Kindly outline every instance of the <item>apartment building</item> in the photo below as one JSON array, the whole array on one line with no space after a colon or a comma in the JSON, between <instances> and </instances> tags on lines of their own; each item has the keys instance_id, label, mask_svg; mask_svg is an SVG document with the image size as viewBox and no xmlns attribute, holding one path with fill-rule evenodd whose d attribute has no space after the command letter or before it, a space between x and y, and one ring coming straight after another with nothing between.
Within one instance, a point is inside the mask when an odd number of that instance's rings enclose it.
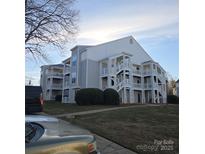
<instances>
[{"instance_id":1,"label":"apartment building","mask_svg":"<svg viewBox=\"0 0 205 154\"><path fill-rule=\"evenodd\" d=\"M82 88L98 88L104 90L107 88L112 88L118 91L120 98L121 103L166 103L167 91L167 82L166 71L161 67L159 63L155 62L146 52L132 36L127 37L105 43L93 46L77 45L71 49L71 57L63 61L63 71L62 90L62 103L75 103L75 95L76 91ZM51 91L46 92L46 96L52 97L53 95L49 93Z\"/></svg>"},{"instance_id":2,"label":"apartment building","mask_svg":"<svg viewBox=\"0 0 205 154\"><path fill-rule=\"evenodd\" d=\"M40 84L42 88L43 96L44 100L55 100L55 96L58 95L62 95L63 81L63 75L64 65L62 64L57 64L53 65L47 65L41 66L41 73Z\"/></svg>"}]
</instances>

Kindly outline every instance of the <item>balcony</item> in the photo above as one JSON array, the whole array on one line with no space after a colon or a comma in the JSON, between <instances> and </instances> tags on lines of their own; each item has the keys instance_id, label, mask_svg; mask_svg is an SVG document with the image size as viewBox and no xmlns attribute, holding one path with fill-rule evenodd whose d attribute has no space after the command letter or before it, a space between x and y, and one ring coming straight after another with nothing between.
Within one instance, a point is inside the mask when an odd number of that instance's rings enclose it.
<instances>
[{"instance_id":1,"label":"balcony","mask_svg":"<svg viewBox=\"0 0 205 154\"><path fill-rule=\"evenodd\" d=\"M65 82L64 80L64 86L63 87L64 89L68 89L70 85L70 81L66 80Z\"/></svg>"},{"instance_id":2,"label":"balcony","mask_svg":"<svg viewBox=\"0 0 205 154\"><path fill-rule=\"evenodd\" d=\"M145 89L149 89L153 87L154 86L150 83L144 83L144 87Z\"/></svg>"},{"instance_id":3,"label":"balcony","mask_svg":"<svg viewBox=\"0 0 205 154\"><path fill-rule=\"evenodd\" d=\"M70 66L66 66L64 70L64 75L67 74L71 73L70 72Z\"/></svg>"},{"instance_id":4,"label":"balcony","mask_svg":"<svg viewBox=\"0 0 205 154\"><path fill-rule=\"evenodd\" d=\"M108 68L102 68L101 72L101 76L104 76L108 74Z\"/></svg>"},{"instance_id":5,"label":"balcony","mask_svg":"<svg viewBox=\"0 0 205 154\"><path fill-rule=\"evenodd\" d=\"M60 89L60 91L63 87L62 83L54 83L49 87L52 89Z\"/></svg>"},{"instance_id":6,"label":"balcony","mask_svg":"<svg viewBox=\"0 0 205 154\"><path fill-rule=\"evenodd\" d=\"M165 93L165 84L158 84L158 86L157 86L160 93L163 94Z\"/></svg>"},{"instance_id":7,"label":"balcony","mask_svg":"<svg viewBox=\"0 0 205 154\"><path fill-rule=\"evenodd\" d=\"M150 70L145 70L144 72L143 70L143 75L146 75L144 76L148 75L146 76L152 75L152 71Z\"/></svg>"},{"instance_id":8,"label":"balcony","mask_svg":"<svg viewBox=\"0 0 205 154\"><path fill-rule=\"evenodd\" d=\"M125 79L124 81L123 79L123 86L130 86L131 83L129 79Z\"/></svg>"},{"instance_id":9,"label":"balcony","mask_svg":"<svg viewBox=\"0 0 205 154\"><path fill-rule=\"evenodd\" d=\"M142 72L139 70L133 69L133 74L140 75L141 77Z\"/></svg>"},{"instance_id":10,"label":"balcony","mask_svg":"<svg viewBox=\"0 0 205 154\"><path fill-rule=\"evenodd\" d=\"M56 78L54 77L58 78L62 78L63 77L63 73L58 73L50 72L52 73L48 73L47 76L49 77Z\"/></svg>"},{"instance_id":11,"label":"balcony","mask_svg":"<svg viewBox=\"0 0 205 154\"><path fill-rule=\"evenodd\" d=\"M142 87L141 83L133 83L133 87L136 88L142 88Z\"/></svg>"}]
</instances>

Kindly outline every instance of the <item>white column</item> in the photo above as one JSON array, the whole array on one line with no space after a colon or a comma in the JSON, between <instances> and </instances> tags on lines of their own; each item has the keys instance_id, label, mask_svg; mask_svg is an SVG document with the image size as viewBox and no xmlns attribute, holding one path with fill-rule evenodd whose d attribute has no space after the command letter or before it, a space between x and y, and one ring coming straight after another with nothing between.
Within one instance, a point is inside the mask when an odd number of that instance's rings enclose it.
<instances>
[{"instance_id":1,"label":"white column","mask_svg":"<svg viewBox=\"0 0 205 154\"><path fill-rule=\"evenodd\" d=\"M142 90L142 104L145 104L145 90Z\"/></svg>"},{"instance_id":2,"label":"white column","mask_svg":"<svg viewBox=\"0 0 205 154\"><path fill-rule=\"evenodd\" d=\"M159 95L159 91L157 91L157 103L160 103Z\"/></svg>"},{"instance_id":3,"label":"white column","mask_svg":"<svg viewBox=\"0 0 205 154\"><path fill-rule=\"evenodd\" d=\"M156 103L154 102L155 98L155 92L153 88L152 91L152 103Z\"/></svg>"},{"instance_id":4,"label":"white column","mask_svg":"<svg viewBox=\"0 0 205 154\"><path fill-rule=\"evenodd\" d=\"M152 103L154 103L155 99L155 86L154 77L155 76L151 75L151 79L152 89ZM151 72L152 70L152 64L151 66Z\"/></svg>"},{"instance_id":5,"label":"white column","mask_svg":"<svg viewBox=\"0 0 205 154\"><path fill-rule=\"evenodd\" d=\"M127 103L126 88L125 87L123 88L124 94L123 92L124 98L123 102L124 101L123 103Z\"/></svg>"},{"instance_id":6,"label":"white column","mask_svg":"<svg viewBox=\"0 0 205 154\"><path fill-rule=\"evenodd\" d=\"M142 74L141 78L141 82L142 94L142 104L145 104L145 96L144 83L144 78ZM142 68L141 66L141 72L142 70L143 66Z\"/></svg>"},{"instance_id":7,"label":"white column","mask_svg":"<svg viewBox=\"0 0 205 154\"><path fill-rule=\"evenodd\" d=\"M52 92L51 88L50 90L49 88L49 96L48 100L51 100Z\"/></svg>"},{"instance_id":8,"label":"white column","mask_svg":"<svg viewBox=\"0 0 205 154\"><path fill-rule=\"evenodd\" d=\"M111 77L112 76L108 75L108 88L112 87L111 86Z\"/></svg>"},{"instance_id":9,"label":"white column","mask_svg":"<svg viewBox=\"0 0 205 154\"><path fill-rule=\"evenodd\" d=\"M134 103L134 91L131 87L130 90L130 103Z\"/></svg>"},{"instance_id":10,"label":"white column","mask_svg":"<svg viewBox=\"0 0 205 154\"><path fill-rule=\"evenodd\" d=\"M53 82L53 78L50 78L50 89L49 94L51 96L49 96L51 100L52 94L52 88Z\"/></svg>"},{"instance_id":11,"label":"white column","mask_svg":"<svg viewBox=\"0 0 205 154\"><path fill-rule=\"evenodd\" d=\"M100 61L99 68L99 86L101 90L102 88L102 80L101 76L102 70L102 61ZM87 77L86 76L86 78L87 78ZM86 85L86 87L87 87L87 86Z\"/></svg>"},{"instance_id":12,"label":"white column","mask_svg":"<svg viewBox=\"0 0 205 154\"><path fill-rule=\"evenodd\" d=\"M108 88L112 87L111 86L111 78L110 74L111 68L110 70L111 66L111 59L109 57L107 64L108 78Z\"/></svg>"},{"instance_id":13,"label":"white column","mask_svg":"<svg viewBox=\"0 0 205 154\"><path fill-rule=\"evenodd\" d=\"M62 93L62 103L64 103L64 90L65 78L66 64L64 64L63 71L63 84L62 88L63 86Z\"/></svg>"}]
</instances>

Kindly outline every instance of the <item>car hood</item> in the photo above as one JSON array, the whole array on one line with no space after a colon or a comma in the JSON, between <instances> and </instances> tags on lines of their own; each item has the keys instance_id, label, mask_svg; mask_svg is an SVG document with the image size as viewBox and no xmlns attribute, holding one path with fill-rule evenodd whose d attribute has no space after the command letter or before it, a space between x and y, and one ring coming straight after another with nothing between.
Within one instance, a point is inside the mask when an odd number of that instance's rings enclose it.
<instances>
[{"instance_id":1,"label":"car hood","mask_svg":"<svg viewBox=\"0 0 205 154\"><path fill-rule=\"evenodd\" d=\"M44 137L45 138L50 138L54 137L59 136L63 137L64 136L83 135L92 135L89 131L76 126L70 123L60 119L55 118L55 117L40 115L26 115L25 120L27 122L32 122L37 123L43 126L45 130Z\"/></svg>"},{"instance_id":2,"label":"car hood","mask_svg":"<svg viewBox=\"0 0 205 154\"><path fill-rule=\"evenodd\" d=\"M76 154L85 153L87 151L87 147L89 143L95 143L96 141L94 135L93 135L88 131L84 129L82 129L67 122L56 118L55 117L36 115L27 115L25 121L27 122L31 122L36 124L40 124L44 129L44 131L40 138L29 143L25 144L26 151L24 152L27 154L34 154L45 153L45 151L48 153L54 153L58 154L69 153ZM67 152L63 152L60 150L63 150Z\"/></svg>"}]
</instances>

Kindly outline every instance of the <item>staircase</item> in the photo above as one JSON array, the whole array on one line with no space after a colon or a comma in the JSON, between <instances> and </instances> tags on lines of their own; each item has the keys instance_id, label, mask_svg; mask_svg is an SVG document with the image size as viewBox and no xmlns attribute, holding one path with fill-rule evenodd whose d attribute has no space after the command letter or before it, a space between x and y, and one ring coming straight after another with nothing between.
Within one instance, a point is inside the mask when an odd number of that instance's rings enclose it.
<instances>
[{"instance_id":1,"label":"staircase","mask_svg":"<svg viewBox=\"0 0 205 154\"><path fill-rule=\"evenodd\" d=\"M124 87L128 87L131 86L130 80L128 79L126 79L122 81L118 83L117 82L116 88L118 92Z\"/></svg>"}]
</instances>

